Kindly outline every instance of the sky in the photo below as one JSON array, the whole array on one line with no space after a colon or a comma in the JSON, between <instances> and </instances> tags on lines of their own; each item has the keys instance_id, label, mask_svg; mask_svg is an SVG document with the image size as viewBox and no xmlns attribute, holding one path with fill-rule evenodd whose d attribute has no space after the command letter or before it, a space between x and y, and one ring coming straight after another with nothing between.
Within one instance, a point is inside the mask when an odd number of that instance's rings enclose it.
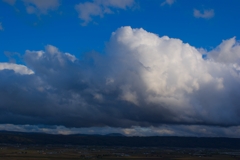
<instances>
[{"instance_id":1,"label":"sky","mask_svg":"<svg viewBox=\"0 0 240 160\"><path fill-rule=\"evenodd\" d=\"M128 136L185 136L240 137L240 56L239 29L240 1L210 0L110 0L0 0L0 130L31 132L42 132L56 134L73 134L77 133L94 134L121 133Z\"/></svg>"}]
</instances>

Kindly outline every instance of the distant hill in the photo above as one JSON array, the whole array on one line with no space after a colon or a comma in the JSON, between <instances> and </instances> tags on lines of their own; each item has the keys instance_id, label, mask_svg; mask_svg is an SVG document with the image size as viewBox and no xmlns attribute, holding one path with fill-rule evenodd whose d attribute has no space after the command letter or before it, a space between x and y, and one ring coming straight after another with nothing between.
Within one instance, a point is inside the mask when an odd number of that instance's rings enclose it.
<instances>
[{"instance_id":1,"label":"distant hill","mask_svg":"<svg viewBox=\"0 0 240 160\"><path fill-rule=\"evenodd\" d=\"M167 147L190 148L223 148L236 149L240 149L240 139L236 138L212 138L200 137L202 138L194 137L186 137L164 136L140 137L127 137L117 133L114 133L102 136L100 135L58 135L39 133L10 132L6 131L0 131L0 143L9 144L37 144L41 145L50 144L54 144L58 145L63 144L79 145L110 146L118 146L141 147Z\"/></svg>"},{"instance_id":2,"label":"distant hill","mask_svg":"<svg viewBox=\"0 0 240 160\"><path fill-rule=\"evenodd\" d=\"M111 134L107 134L104 136L109 136L120 137L124 137L125 135L118 133L109 133Z\"/></svg>"},{"instance_id":3,"label":"distant hill","mask_svg":"<svg viewBox=\"0 0 240 160\"><path fill-rule=\"evenodd\" d=\"M104 135L98 134L72 134L72 136L97 136L95 137L100 136L111 136L120 137L124 137L125 135L118 133L111 133L109 134Z\"/></svg>"}]
</instances>

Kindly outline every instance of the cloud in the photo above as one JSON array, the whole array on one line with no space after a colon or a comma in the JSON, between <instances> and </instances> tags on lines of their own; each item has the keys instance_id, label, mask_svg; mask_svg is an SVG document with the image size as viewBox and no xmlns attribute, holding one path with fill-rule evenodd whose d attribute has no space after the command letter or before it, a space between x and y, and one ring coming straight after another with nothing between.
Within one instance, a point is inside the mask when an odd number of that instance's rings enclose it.
<instances>
[{"instance_id":1,"label":"cloud","mask_svg":"<svg viewBox=\"0 0 240 160\"><path fill-rule=\"evenodd\" d=\"M233 38L226 40L225 40L218 46L215 49L208 53L209 57L209 58L214 59L214 61L225 64L240 64L240 46L239 42L236 41L236 37L233 37Z\"/></svg>"},{"instance_id":2,"label":"cloud","mask_svg":"<svg viewBox=\"0 0 240 160\"><path fill-rule=\"evenodd\" d=\"M28 74L27 75L31 74L35 73L34 72L26 67L27 66L21 65L10 63L0 63L0 71L5 70L11 70L15 72L16 73L18 73L22 75Z\"/></svg>"},{"instance_id":3,"label":"cloud","mask_svg":"<svg viewBox=\"0 0 240 160\"><path fill-rule=\"evenodd\" d=\"M197 125L161 125L163 126L155 127L146 127L148 128L142 127L133 127L125 129L121 129L119 132L126 135L131 136L185 136L204 137L226 137L239 138L240 128L240 126L226 127L213 126Z\"/></svg>"},{"instance_id":4,"label":"cloud","mask_svg":"<svg viewBox=\"0 0 240 160\"><path fill-rule=\"evenodd\" d=\"M58 8L60 4L59 0L23 0L24 4L25 4L27 13L32 14L47 14L50 10L54 10Z\"/></svg>"},{"instance_id":5,"label":"cloud","mask_svg":"<svg viewBox=\"0 0 240 160\"><path fill-rule=\"evenodd\" d=\"M0 71L0 98L0 123L34 125L38 124L49 125L56 125L68 127L120 127L127 129L134 127L146 128L157 127L164 125L209 126L223 127L240 125L240 90L240 79L238 66L239 62L237 57L239 45L234 38L224 41L215 49L206 53L208 58L203 59L201 53L194 47L177 39L170 38L166 36L160 37L143 29L133 29L129 27L122 27L113 32L104 54L92 53L87 54L79 59L69 53L63 53L55 46L47 45L44 50L37 51L27 50L24 55L25 72L30 74L21 74L16 70L17 64L6 63L4 69ZM157 132L166 134L176 133L172 130L165 129Z\"/></svg>"},{"instance_id":6,"label":"cloud","mask_svg":"<svg viewBox=\"0 0 240 160\"><path fill-rule=\"evenodd\" d=\"M199 125L162 125L158 127L143 127L135 126L128 128L124 128L102 127L96 127L68 128L64 126L58 126L54 125L50 126L46 125L24 125L4 124L0 124L0 130L12 131L23 132L34 132L38 133L59 134L67 135L72 134L87 134L94 135L98 134L101 135L105 135L111 133L118 133L122 134L126 136L183 136L206 137L224 137L239 138L240 132L240 126L226 127L211 126Z\"/></svg>"},{"instance_id":7,"label":"cloud","mask_svg":"<svg viewBox=\"0 0 240 160\"><path fill-rule=\"evenodd\" d=\"M167 5L171 5L176 1L174 0L166 0L160 4L162 5L160 6L163 6L167 4Z\"/></svg>"},{"instance_id":8,"label":"cloud","mask_svg":"<svg viewBox=\"0 0 240 160\"><path fill-rule=\"evenodd\" d=\"M15 52L4 51L4 55L9 59L9 62L14 63L16 63L19 58L21 58L21 55L19 53Z\"/></svg>"},{"instance_id":9,"label":"cloud","mask_svg":"<svg viewBox=\"0 0 240 160\"><path fill-rule=\"evenodd\" d=\"M4 29L1 22L0 23L0 31L3 31Z\"/></svg>"},{"instance_id":10,"label":"cloud","mask_svg":"<svg viewBox=\"0 0 240 160\"><path fill-rule=\"evenodd\" d=\"M56 10L60 5L60 1L58 0L21 0L24 4L26 8L26 12L29 14L35 14L39 15L44 14L48 14L48 12L52 10ZM3 0L3 2L5 2L9 4L10 5L14 6L16 4L16 0Z\"/></svg>"},{"instance_id":11,"label":"cloud","mask_svg":"<svg viewBox=\"0 0 240 160\"><path fill-rule=\"evenodd\" d=\"M16 1L17 0L1 0L4 2L8 3L10 5L15 5Z\"/></svg>"},{"instance_id":12,"label":"cloud","mask_svg":"<svg viewBox=\"0 0 240 160\"><path fill-rule=\"evenodd\" d=\"M215 14L213 9L205 10L204 10L202 14L201 11L196 9L194 9L193 15L195 16L193 17L200 18L209 19L214 17Z\"/></svg>"},{"instance_id":13,"label":"cloud","mask_svg":"<svg viewBox=\"0 0 240 160\"><path fill-rule=\"evenodd\" d=\"M82 24L82 25L86 25L91 21L93 16L98 16L103 17L105 13L106 14L110 14L114 13L113 9L122 9L126 10L127 8L131 8L134 4L134 0L120 0L122 1L116 0L95 0L91 2L78 3L80 4L74 6L79 15L79 18L84 21Z\"/></svg>"}]
</instances>

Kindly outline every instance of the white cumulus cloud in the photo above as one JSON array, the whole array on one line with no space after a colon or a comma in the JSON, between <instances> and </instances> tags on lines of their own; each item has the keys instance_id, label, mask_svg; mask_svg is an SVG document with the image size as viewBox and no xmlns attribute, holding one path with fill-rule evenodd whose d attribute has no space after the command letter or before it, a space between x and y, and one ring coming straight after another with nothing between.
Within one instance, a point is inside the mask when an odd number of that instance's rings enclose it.
<instances>
[{"instance_id":1,"label":"white cumulus cloud","mask_svg":"<svg viewBox=\"0 0 240 160\"><path fill-rule=\"evenodd\" d=\"M214 59L214 61L226 64L240 64L240 43L236 41L236 37L233 37L233 38L226 40L225 40L218 46L215 49L208 53L209 57L209 58Z\"/></svg>"},{"instance_id":2,"label":"white cumulus cloud","mask_svg":"<svg viewBox=\"0 0 240 160\"><path fill-rule=\"evenodd\" d=\"M156 106L155 111L159 109L159 111L166 109L176 116L170 120L201 123L216 123L226 119L220 123L236 123L236 118L232 121L230 117L236 117L239 115L238 100L233 97L227 97L230 93L239 83L239 75L235 72L233 67L211 61L203 60L201 55L196 48L184 43L178 39L173 39L165 36L161 38L154 34L146 32L142 29L133 29L129 27L123 27L112 35L110 52L112 59L112 66L113 74L111 78L115 80L115 85L131 85L129 92L135 95L134 99L139 101L143 105L149 104ZM219 112L215 113L212 111L225 110L224 112ZM224 107L231 106L231 111ZM219 99L226 100L220 103ZM209 97L205 97L207 92ZM239 95L239 91L235 94ZM118 80L120 83L116 84ZM200 117L204 117L202 120Z\"/></svg>"},{"instance_id":3,"label":"white cumulus cloud","mask_svg":"<svg viewBox=\"0 0 240 160\"><path fill-rule=\"evenodd\" d=\"M10 63L0 63L0 70L12 70L16 73L18 73L22 75L26 75L24 74L28 75L33 74L35 73L30 69L23 65L16 64Z\"/></svg>"},{"instance_id":4,"label":"white cumulus cloud","mask_svg":"<svg viewBox=\"0 0 240 160\"><path fill-rule=\"evenodd\" d=\"M194 47L177 39L166 36L159 36L142 29L134 29L130 27L122 27L113 32L104 54L92 53L78 59L69 53L63 53L55 46L47 45L44 50L36 51L26 50L24 57L25 66L35 72L30 76L23 76L9 72L0 71L0 93L0 111L5 113L0 116L0 123L34 124L59 125L70 127L100 127L104 126L130 128L134 126L147 127L157 127L163 124L169 125L173 124L177 125L182 124L192 126L196 125L215 126L240 126L240 91L239 56L238 57L239 44L234 38L224 41L217 47L211 51L206 51L207 58L203 59L201 53ZM162 129L156 129L156 133L176 134L174 130ZM126 130L126 134L132 132L132 130ZM12 95L13 90L19 94Z\"/></svg>"}]
</instances>

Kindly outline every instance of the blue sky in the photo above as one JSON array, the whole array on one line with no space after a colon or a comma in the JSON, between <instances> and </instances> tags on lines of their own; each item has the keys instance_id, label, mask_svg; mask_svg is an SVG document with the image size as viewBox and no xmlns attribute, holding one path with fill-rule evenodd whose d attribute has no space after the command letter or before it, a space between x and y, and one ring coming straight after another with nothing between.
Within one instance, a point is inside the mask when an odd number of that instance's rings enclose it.
<instances>
[{"instance_id":1,"label":"blue sky","mask_svg":"<svg viewBox=\"0 0 240 160\"><path fill-rule=\"evenodd\" d=\"M240 93L236 88L240 87L240 46L238 40L240 36L239 8L240 1L210 0L110 0L0 0L0 101L0 128L9 130L32 131L45 131L51 133L99 133L118 132L128 135L178 135L205 136L223 136L238 137L240 130L240 118L239 99ZM201 59L203 53L207 58Z\"/></svg>"},{"instance_id":2,"label":"blue sky","mask_svg":"<svg viewBox=\"0 0 240 160\"><path fill-rule=\"evenodd\" d=\"M85 2L76 0L70 1L59 1L59 6L53 10L49 9L46 14L28 14L22 1L17 0L13 6L1 1L0 10L0 21L4 30L0 32L0 43L2 44L0 49L2 62L7 60L3 53L5 51L17 52L23 54L26 49L34 50L41 49L48 44L59 46L62 51L69 52L79 57L82 54L94 50L102 52L106 41L108 41L113 31L122 26L130 26L134 28L143 28L160 36L166 35L173 38L178 38L198 48L200 47L208 49L217 46L223 40L235 36L239 37L239 26L238 19L240 12L238 8L240 2L236 0L229 2L222 0L217 2L213 0L199 0L192 2L185 0L174 1L171 5L167 4L161 7L162 1L157 0L145 1L136 1L134 5L125 9L112 8L113 14L104 14L103 17L93 15L91 23L90 21L87 26L81 26L82 20L78 18L78 14L74 7L75 5ZM200 10L201 14L205 10L214 10L214 15L210 18L198 18L194 17L194 9Z\"/></svg>"}]
</instances>

